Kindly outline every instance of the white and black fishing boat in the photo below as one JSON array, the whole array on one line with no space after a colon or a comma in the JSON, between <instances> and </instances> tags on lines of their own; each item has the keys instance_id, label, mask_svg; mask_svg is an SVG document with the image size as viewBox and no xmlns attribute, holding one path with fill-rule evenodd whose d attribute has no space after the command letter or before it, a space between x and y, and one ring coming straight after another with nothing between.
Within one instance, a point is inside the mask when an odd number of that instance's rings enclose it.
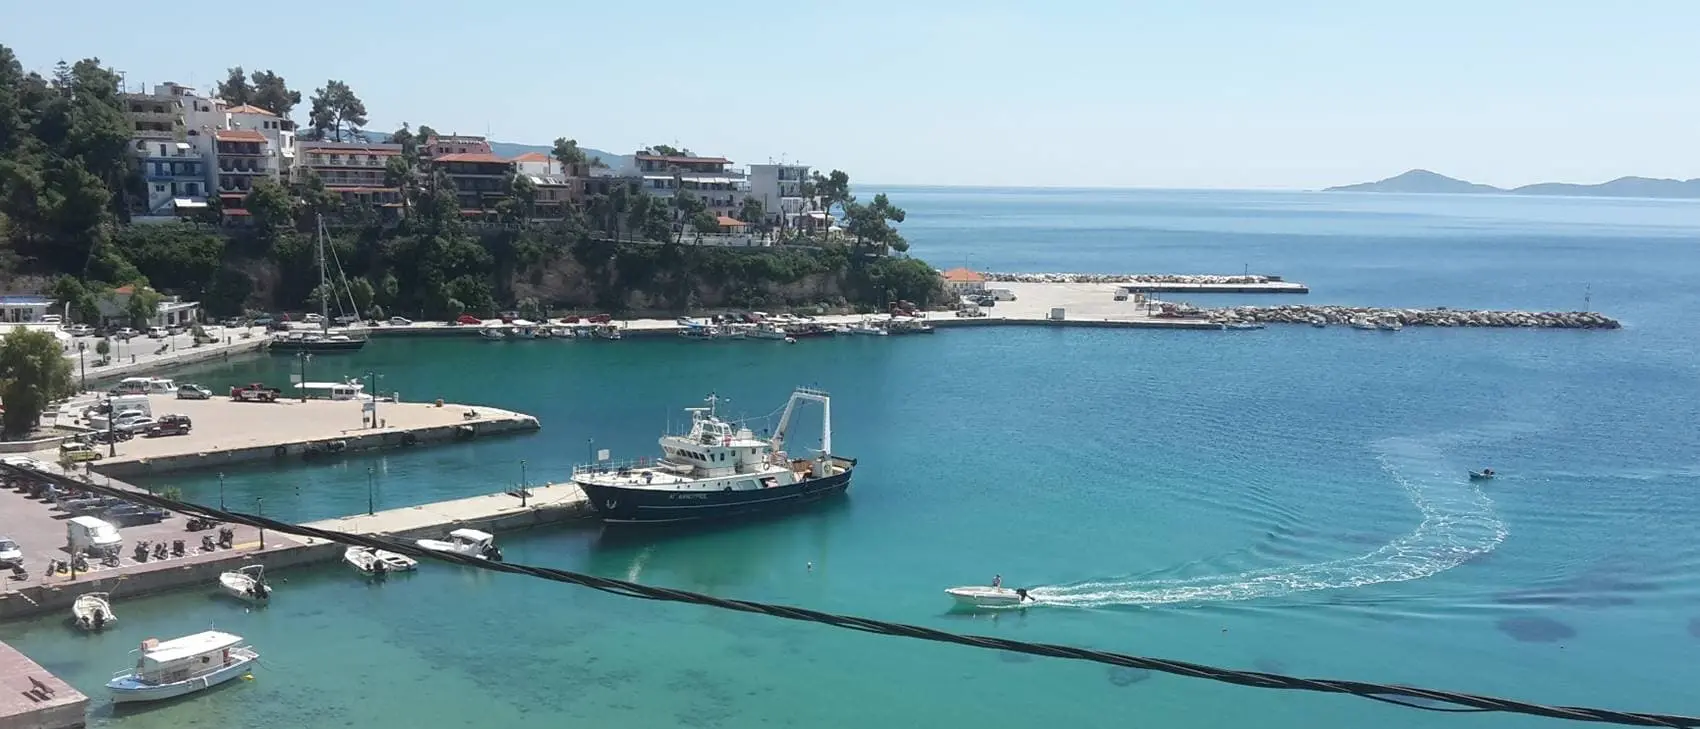
<instances>
[{"instance_id":1,"label":"white and black fishing boat","mask_svg":"<svg viewBox=\"0 0 1700 729\"><path fill-rule=\"evenodd\" d=\"M583 490L603 521L614 523L679 523L748 515L805 504L842 493L848 488L856 461L832 454L830 397L824 392L800 387L791 395L772 438L758 438L749 429L723 419L716 413L717 398L710 394L707 407L688 408L692 423L687 435L666 435L659 439L662 458L617 464L607 463L604 451L598 462L573 469L573 481ZM785 451L786 437L799 404L812 402L823 406L821 448L814 457L792 458Z\"/></svg>"}]
</instances>

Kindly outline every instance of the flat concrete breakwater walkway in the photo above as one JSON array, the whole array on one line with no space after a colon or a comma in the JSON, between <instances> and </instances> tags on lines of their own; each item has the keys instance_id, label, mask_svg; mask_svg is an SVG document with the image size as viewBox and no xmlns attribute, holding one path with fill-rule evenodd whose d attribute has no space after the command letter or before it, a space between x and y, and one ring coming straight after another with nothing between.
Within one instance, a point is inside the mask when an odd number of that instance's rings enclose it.
<instances>
[{"instance_id":1,"label":"flat concrete breakwater walkway","mask_svg":"<svg viewBox=\"0 0 1700 729\"><path fill-rule=\"evenodd\" d=\"M91 570L75 574L47 574L43 560L31 560L30 579L22 584L12 581L0 588L0 621L68 610L78 596L93 591L111 592L114 602L145 594L198 587L216 591L219 574L250 564L261 564L271 571L340 560L345 549L335 542L239 527L233 547L201 552L197 539L214 531L187 532L185 516L178 514L160 524L122 528L121 533L127 541L118 567L91 565ZM387 536L409 540L423 537L444 538L454 528L469 528L498 533L583 519L593 514L587 499L575 484L529 485L523 498L516 490L311 522L305 526L346 533ZM26 476L68 488L85 488L118 495L143 492L138 487L118 480L66 474L51 464L40 471L22 471L0 464L0 475ZM130 539L139 536L157 539L185 539L190 551L182 557L136 561L130 559ZM32 520L63 530L58 520L31 513ZM14 520L19 509L0 516L0 521Z\"/></svg>"},{"instance_id":2,"label":"flat concrete breakwater walkway","mask_svg":"<svg viewBox=\"0 0 1700 729\"><path fill-rule=\"evenodd\" d=\"M139 438L98 448L105 458L90 465L93 471L115 477L158 474L185 469L215 467L260 460L319 457L340 452L416 445L538 430L540 425L536 417L496 408L448 404L377 402L378 425L372 426L363 411L363 400L283 400L269 403L232 401L219 396L206 400L180 400L170 396L156 395L148 397L155 416L165 413L189 415L194 427L189 435Z\"/></svg>"},{"instance_id":3,"label":"flat concrete breakwater walkway","mask_svg":"<svg viewBox=\"0 0 1700 729\"><path fill-rule=\"evenodd\" d=\"M1201 294L1246 293L1309 294L1309 287L1302 283L1285 281L1281 276L1259 274L1229 275L1187 274L1099 274L1077 273L993 273L984 274L988 283L1035 283L1114 284L1128 293L1186 293Z\"/></svg>"},{"instance_id":4,"label":"flat concrete breakwater walkway","mask_svg":"<svg viewBox=\"0 0 1700 729\"><path fill-rule=\"evenodd\" d=\"M84 726L89 699L67 683L7 644L0 642L0 729L72 729Z\"/></svg>"},{"instance_id":5,"label":"flat concrete breakwater walkway","mask_svg":"<svg viewBox=\"0 0 1700 729\"><path fill-rule=\"evenodd\" d=\"M1212 320L1228 323L1240 322L1304 324L1308 323L1345 324L1392 319L1404 326L1515 328L1617 329L1622 324L1609 316L1593 312L1549 312L1436 309L1403 309L1368 307L1289 305L1270 307L1245 306L1203 310L1204 315Z\"/></svg>"}]
</instances>

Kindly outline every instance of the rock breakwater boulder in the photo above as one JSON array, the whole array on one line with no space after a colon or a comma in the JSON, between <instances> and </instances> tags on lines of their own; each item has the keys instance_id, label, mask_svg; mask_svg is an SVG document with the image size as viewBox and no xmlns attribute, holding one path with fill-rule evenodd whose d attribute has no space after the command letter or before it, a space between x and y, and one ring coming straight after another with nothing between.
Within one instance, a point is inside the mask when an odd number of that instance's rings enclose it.
<instances>
[{"instance_id":1,"label":"rock breakwater boulder","mask_svg":"<svg viewBox=\"0 0 1700 729\"><path fill-rule=\"evenodd\" d=\"M1316 305L1284 305L1280 306L1246 306L1206 309L1202 312L1213 321L1238 322L1308 324L1321 321L1331 325L1349 324L1357 320L1375 321L1391 318L1406 326L1592 329L1617 329L1622 327L1616 319L1594 312L1553 312L1434 309L1405 309Z\"/></svg>"},{"instance_id":2,"label":"rock breakwater boulder","mask_svg":"<svg viewBox=\"0 0 1700 729\"><path fill-rule=\"evenodd\" d=\"M1261 275L1149 274L1101 274L1079 273L985 273L988 282L1047 283L1158 283L1181 284L1261 284L1280 281L1280 277Z\"/></svg>"}]
</instances>

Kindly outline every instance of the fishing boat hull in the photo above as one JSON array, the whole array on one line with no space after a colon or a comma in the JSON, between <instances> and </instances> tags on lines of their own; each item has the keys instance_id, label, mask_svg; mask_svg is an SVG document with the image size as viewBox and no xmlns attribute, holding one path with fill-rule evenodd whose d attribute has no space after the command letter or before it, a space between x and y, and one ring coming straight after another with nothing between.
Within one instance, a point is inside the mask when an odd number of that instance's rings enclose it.
<instances>
[{"instance_id":1,"label":"fishing boat hull","mask_svg":"<svg viewBox=\"0 0 1700 729\"><path fill-rule=\"evenodd\" d=\"M753 490L688 491L604 485L581 480L576 481L603 522L615 524L671 524L737 518L801 507L844 493L850 485L854 460L843 459L852 466L830 476L804 480L793 484Z\"/></svg>"},{"instance_id":2,"label":"fishing boat hull","mask_svg":"<svg viewBox=\"0 0 1700 729\"><path fill-rule=\"evenodd\" d=\"M1469 476L1470 480L1474 481L1489 480L1494 479L1494 474L1480 472L1474 471L1470 471Z\"/></svg>"},{"instance_id":3,"label":"fishing boat hull","mask_svg":"<svg viewBox=\"0 0 1700 729\"><path fill-rule=\"evenodd\" d=\"M176 698L208 689L249 674L258 655L243 649L230 649L231 663L214 671L182 681L158 684L145 683L128 674L115 678L106 684L114 703L134 703L158 701Z\"/></svg>"}]
</instances>

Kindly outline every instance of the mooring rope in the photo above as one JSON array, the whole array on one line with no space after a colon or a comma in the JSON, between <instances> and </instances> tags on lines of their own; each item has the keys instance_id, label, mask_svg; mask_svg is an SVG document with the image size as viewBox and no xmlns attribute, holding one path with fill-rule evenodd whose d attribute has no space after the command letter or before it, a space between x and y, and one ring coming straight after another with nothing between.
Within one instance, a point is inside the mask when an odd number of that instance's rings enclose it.
<instances>
[{"instance_id":1,"label":"mooring rope","mask_svg":"<svg viewBox=\"0 0 1700 729\"><path fill-rule=\"evenodd\" d=\"M1160 672L1256 688L1344 694L1421 710L1458 713L1499 712L1577 721L1625 725L1700 729L1700 717L1539 704L1476 694L1349 680L1304 678L1280 674L1228 669L1183 661L1146 657L1055 644L1037 643L966 634L788 606L724 598L557 569L493 561L466 555L425 549L413 543L395 538L346 533L278 521L271 518L217 509L0 463L0 471L73 488L80 488L172 511L345 545L382 549L417 558L450 562L464 566L576 585L627 597L707 606L876 634Z\"/></svg>"}]
</instances>

